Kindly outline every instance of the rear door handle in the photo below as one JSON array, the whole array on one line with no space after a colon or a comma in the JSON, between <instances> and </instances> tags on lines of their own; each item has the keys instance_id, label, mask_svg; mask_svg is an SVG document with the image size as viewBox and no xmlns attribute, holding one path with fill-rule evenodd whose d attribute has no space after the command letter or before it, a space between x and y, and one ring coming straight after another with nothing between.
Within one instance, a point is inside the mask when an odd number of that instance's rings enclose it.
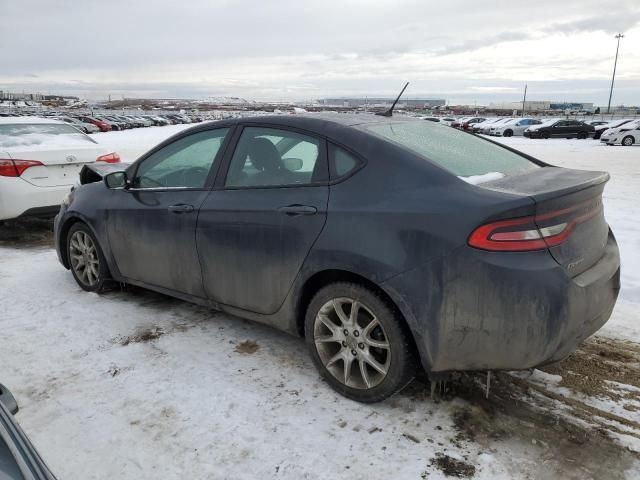
<instances>
[{"instance_id":1,"label":"rear door handle","mask_svg":"<svg viewBox=\"0 0 640 480\"><path fill-rule=\"evenodd\" d=\"M302 205L290 205L284 206L279 208L278 211L283 214L291 216L302 215L313 215L317 213L317 208L312 206Z\"/></svg>"},{"instance_id":2,"label":"rear door handle","mask_svg":"<svg viewBox=\"0 0 640 480\"><path fill-rule=\"evenodd\" d=\"M183 213L188 213L193 211L194 209L193 205L183 204L174 204L176 205L171 205L168 207L168 211L174 213L178 214Z\"/></svg>"}]
</instances>

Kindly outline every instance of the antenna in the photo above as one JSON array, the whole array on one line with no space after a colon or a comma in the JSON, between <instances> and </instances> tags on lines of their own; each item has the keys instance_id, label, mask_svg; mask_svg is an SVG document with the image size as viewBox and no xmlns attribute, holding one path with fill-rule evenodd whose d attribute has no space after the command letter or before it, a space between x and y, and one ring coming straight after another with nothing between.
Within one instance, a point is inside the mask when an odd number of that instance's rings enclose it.
<instances>
[{"instance_id":1,"label":"antenna","mask_svg":"<svg viewBox=\"0 0 640 480\"><path fill-rule=\"evenodd\" d=\"M381 112L376 113L376 115L387 117L391 117L393 113L393 110L402 95L409 84L409 82L407 82L402 89L400 93L391 106L387 111Z\"/></svg>"}]
</instances>

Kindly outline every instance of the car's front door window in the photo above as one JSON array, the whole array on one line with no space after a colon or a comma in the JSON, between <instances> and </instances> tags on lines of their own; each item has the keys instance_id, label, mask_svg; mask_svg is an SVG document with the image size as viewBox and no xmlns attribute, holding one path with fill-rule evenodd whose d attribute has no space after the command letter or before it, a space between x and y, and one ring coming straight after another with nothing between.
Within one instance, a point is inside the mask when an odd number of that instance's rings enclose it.
<instances>
[{"instance_id":1,"label":"car's front door window","mask_svg":"<svg viewBox=\"0 0 640 480\"><path fill-rule=\"evenodd\" d=\"M139 166L136 172L132 187L142 189L191 188L203 188L220 150L222 144L229 130L228 128L224 128L195 133L177 140L154 153L143 161Z\"/></svg>"}]
</instances>

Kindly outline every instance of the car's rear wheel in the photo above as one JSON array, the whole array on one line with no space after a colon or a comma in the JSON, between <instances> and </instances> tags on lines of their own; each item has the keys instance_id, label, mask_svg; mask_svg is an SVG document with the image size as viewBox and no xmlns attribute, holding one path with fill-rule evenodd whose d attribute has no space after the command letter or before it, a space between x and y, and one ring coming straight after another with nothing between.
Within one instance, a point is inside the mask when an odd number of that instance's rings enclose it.
<instances>
[{"instance_id":1,"label":"car's rear wheel","mask_svg":"<svg viewBox=\"0 0 640 480\"><path fill-rule=\"evenodd\" d=\"M398 392L413 379L416 369L415 355L408 335L397 312L377 293L358 284L341 282L329 285L319 290L310 303L306 313L305 326L306 337L314 362L325 380L339 393L354 400L367 403L380 401Z\"/></svg>"},{"instance_id":2,"label":"car's rear wheel","mask_svg":"<svg viewBox=\"0 0 640 480\"><path fill-rule=\"evenodd\" d=\"M87 291L99 292L103 290L106 282L110 279L108 268L103 254L98 243L90 229L84 223L80 223L73 224L68 233L67 240L67 256L71 270L75 280L81 288Z\"/></svg>"},{"instance_id":3,"label":"car's rear wheel","mask_svg":"<svg viewBox=\"0 0 640 480\"><path fill-rule=\"evenodd\" d=\"M621 142L623 146L632 146L635 142L635 140L633 136L627 135L629 136L624 137Z\"/></svg>"},{"instance_id":4,"label":"car's rear wheel","mask_svg":"<svg viewBox=\"0 0 640 480\"><path fill-rule=\"evenodd\" d=\"M505 130L503 134L504 137L509 137L513 136L513 131L509 129L507 130Z\"/></svg>"}]
</instances>

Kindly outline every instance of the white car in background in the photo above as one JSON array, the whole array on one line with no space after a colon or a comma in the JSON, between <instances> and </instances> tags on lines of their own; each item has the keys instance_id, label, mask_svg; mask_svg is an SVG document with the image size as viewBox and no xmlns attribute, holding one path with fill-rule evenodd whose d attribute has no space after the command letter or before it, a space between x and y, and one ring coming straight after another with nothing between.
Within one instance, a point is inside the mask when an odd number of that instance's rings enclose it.
<instances>
[{"instance_id":1,"label":"white car in background","mask_svg":"<svg viewBox=\"0 0 640 480\"><path fill-rule=\"evenodd\" d=\"M524 132L526 129L535 125L539 125L543 123L541 120L532 118L513 118L508 121L491 127L488 135L508 137L515 136L523 136Z\"/></svg>"},{"instance_id":2,"label":"white car in background","mask_svg":"<svg viewBox=\"0 0 640 480\"><path fill-rule=\"evenodd\" d=\"M491 117L493 118L488 118L485 120L474 124L469 126L468 131L472 132L473 133L482 133L482 129L487 128L492 124L501 120L501 118L495 117Z\"/></svg>"},{"instance_id":3,"label":"white car in background","mask_svg":"<svg viewBox=\"0 0 640 480\"><path fill-rule=\"evenodd\" d=\"M613 120L603 125L599 125L594 127L595 128L594 139L600 138L607 130L611 129L618 128L630 122L635 121L632 119L620 119L616 120Z\"/></svg>"},{"instance_id":4,"label":"white car in background","mask_svg":"<svg viewBox=\"0 0 640 480\"><path fill-rule=\"evenodd\" d=\"M99 144L87 135L61 121L35 117L0 117L0 221L25 216L43 216L57 213L60 204L72 185L77 183L79 173L84 165L96 162L120 163L120 157Z\"/></svg>"},{"instance_id":5,"label":"white car in background","mask_svg":"<svg viewBox=\"0 0 640 480\"><path fill-rule=\"evenodd\" d=\"M636 120L634 121L628 122L616 128L607 129L601 136L600 141L609 145L617 145L630 146L640 144L640 120Z\"/></svg>"},{"instance_id":6,"label":"white car in background","mask_svg":"<svg viewBox=\"0 0 640 480\"><path fill-rule=\"evenodd\" d=\"M490 135L491 130L499 127L506 124L513 119L509 117L504 117L502 118L493 119L493 120L489 122L486 121L481 123L480 126L476 125L473 126L473 132L483 134Z\"/></svg>"}]
</instances>

